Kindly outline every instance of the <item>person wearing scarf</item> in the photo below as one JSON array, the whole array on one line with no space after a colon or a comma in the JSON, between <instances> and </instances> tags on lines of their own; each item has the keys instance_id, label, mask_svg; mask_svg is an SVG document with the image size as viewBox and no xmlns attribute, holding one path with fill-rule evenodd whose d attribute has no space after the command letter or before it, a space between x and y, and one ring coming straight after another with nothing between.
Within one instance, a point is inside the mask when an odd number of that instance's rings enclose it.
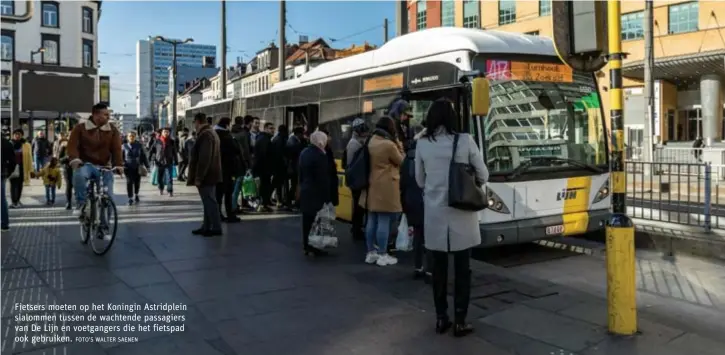
<instances>
[{"instance_id":1,"label":"person wearing scarf","mask_svg":"<svg viewBox=\"0 0 725 355\"><path fill-rule=\"evenodd\" d=\"M152 145L149 154L156 165L157 173L157 181L160 195L163 195L164 188L166 185L169 196L173 196L173 169L177 162L178 157L177 146L171 137L169 128L163 128L159 137Z\"/></svg>"}]
</instances>

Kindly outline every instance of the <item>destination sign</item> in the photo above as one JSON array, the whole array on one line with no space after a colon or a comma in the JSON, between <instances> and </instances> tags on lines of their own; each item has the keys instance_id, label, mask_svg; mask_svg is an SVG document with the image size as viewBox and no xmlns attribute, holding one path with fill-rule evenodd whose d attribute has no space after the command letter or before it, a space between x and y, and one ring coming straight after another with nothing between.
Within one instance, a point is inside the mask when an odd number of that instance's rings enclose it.
<instances>
[{"instance_id":1,"label":"destination sign","mask_svg":"<svg viewBox=\"0 0 725 355\"><path fill-rule=\"evenodd\" d=\"M561 64L536 63L520 62L511 62L511 79L517 80L530 81L552 82L561 83L569 83L573 82L573 73L571 68L565 65Z\"/></svg>"},{"instance_id":2,"label":"destination sign","mask_svg":"<svg viewBox=\"0 0 725 355\"><path fill-rule=\"evenodd\" d=\"M363 93L386 90L399 89L403 88L404 82L404 77L402 72L397 74L387 75L363 80Z\"/></svg>"}]
</instances>

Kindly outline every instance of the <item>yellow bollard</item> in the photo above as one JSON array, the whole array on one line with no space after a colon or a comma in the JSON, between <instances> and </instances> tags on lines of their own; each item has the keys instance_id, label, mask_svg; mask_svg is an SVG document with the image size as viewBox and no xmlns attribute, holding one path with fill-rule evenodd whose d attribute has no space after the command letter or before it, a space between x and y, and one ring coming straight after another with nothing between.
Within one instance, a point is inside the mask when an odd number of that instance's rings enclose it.
<instances>
[{"instance_id":1,"label":"yellow bollard","mask_svg":"<svg viewBox=\"0 0 725 355\"><path fill-rule=\"evenodd\" d=\"M636 282L634 236L634 227L632 221L626 214L626 184L623 130L624 126L623 109L623 94L621 68L624 55L621 51L621 22L620 0L608 0L608 30L610 77L610 93L611 147L610 164L612 200L612 215L606 227L607 288L608 310L608 328L611 333L619 335L631 335L637 333Z\"/></svg>"}]
</instances>

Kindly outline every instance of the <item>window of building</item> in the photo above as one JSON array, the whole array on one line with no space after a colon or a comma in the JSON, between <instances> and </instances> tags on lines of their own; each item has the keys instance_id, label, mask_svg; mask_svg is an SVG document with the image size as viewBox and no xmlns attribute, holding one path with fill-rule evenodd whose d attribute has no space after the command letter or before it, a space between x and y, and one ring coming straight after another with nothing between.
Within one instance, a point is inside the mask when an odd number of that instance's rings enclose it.
<instances>
[{"instance_id":1,"label":"window of building","mask_svg":"<svg viewBox=\"0 0 725 355\"><path fill-rule=\"evenodd\" d=\"M44 1L41 6L42 10L42 26L47 27L59 27L59 4L56 2Z\"/></svg>"},{"instance_id":2,"label":"window of building","mask_svg":"<svg viewBox=\"0 0 725 355\"><path fill-rule=\"evenodd\" d=\"M515 0L499 0L499 25L503 25L513 23L516 21L516 4Z\"/></svg>"},{"instance_id":3,"label":"window of building","mask_svg":"<svg viewBox=\"0 0 725 355\"><path fill-rule=\"evenodd\" d=\"M546 16L551 14L551 0L539 0L539 15L542 16Z\"/></svg>"},{"instance_id":4,"label":"window of building","mask_svg":"<svg viewBox=\"0 0 725 355\"><path fill-rule=\"evenodd\" d=\"M536 30L538 31L534 31L526 32L524 33L528 35L539 36L540 31Z\"/></svg>"},{"instance_id":5,"label":"window of building","mask_svg":"<svg viewBox=\"0 0 725 355\"><path fill-rule=\"evenodd\" d=\"M2 30L1 49L1 57L2 61L14 61L14 31Z\"/></svg>"},{"instance_id":6,"label":"window of building","mask_svg":"<svg viewBox=\"0 0 725 355\"><path fill-rule=\"evenodd\" d=\"M698 2L688 2L669 6L669 17L668 22L669 26L668 30L669 34L683 33L688 32L697 31L699 26L698 25L699 6Z\"/></svg>"},{"instance_id":7,"label":"window of building","mask_svg":"<svg viewBox=\"0 0 725 355\"><path fill-rule=\"evenodd\" d=\"M480 5L479 1L475 0L465 0L463 4L463 14L464 16L463 27L468 28L480 28L480 24L479 20L480 16Z\"/></svg>"},{"instance_id":8,"label":"window of building","mask_svg":"<svg viewBox=\"0 0 725 355\"><path fill-rule=\"evenodd\" d=\"M93 32L93 11L92 9L87 7L83 7L82 10L82 31L85 33L92 34Z\"/></svg>"},{"instance_id":9,"label":"window of building","mask_svg":"<svg viewBox=\"0 0 725 355\"><path fill-rule=\"evenodd\" d=\"M93 45L93 41L85 39L83 41L83 67L94 67L93 59L94 55Z\"/></svg>"},{"instance_id":10,"label":"window of building","mask_svg":"<svg viewBox=\"0 0 725 355\"><path fill-rule=\"evenodd\" d=\"M417 1L416 28L418 30L425 29L427 24L427 2L425 1L419 1L418 3Z\"/></svg>"},{"instance_id":11,"label":"window of building","mask_svg":"<svg viewBox=\"0 0 725 355\"><path fill-rule=\"evenodd\" d=\"M3 15L14 15L15 11L14 10L14 1L12 1L4 0L0 2L0 14Z\"/></svg>"},{"instance_id":12,"label":"window of building","mask_svg":"<svg viewBox=\"0 0 725 355\"><path fill-rule=\"evenodd\" d=\"M446 26L455 26L455 2L452 0L444 0L441 4L441 25L445 27Z\"/></svg>"},{"instance_id":13,"label":"window of building","mask_svg":"<svg viewBox=\"0 0 725 355\"><path fill-rule=\"evenodd\" d=\"M45 50L42 55L43 59L43 64L53 64L57 65L60 64L59 56L60 50L60 36L56 35L48 34L41 34L41 45Z\"/></svg>"},{"instance_id":14,"label":"window of building","mask_svg":"<svg viewBox=\"0 0 725 355\"><path fill-rule=\"evenodd\" d=\"M629 13L621 16L621 40L628 40L639 39L643 38L643 20L644 14L641 10L640 12Z\"/></svg>"}]
</instances>

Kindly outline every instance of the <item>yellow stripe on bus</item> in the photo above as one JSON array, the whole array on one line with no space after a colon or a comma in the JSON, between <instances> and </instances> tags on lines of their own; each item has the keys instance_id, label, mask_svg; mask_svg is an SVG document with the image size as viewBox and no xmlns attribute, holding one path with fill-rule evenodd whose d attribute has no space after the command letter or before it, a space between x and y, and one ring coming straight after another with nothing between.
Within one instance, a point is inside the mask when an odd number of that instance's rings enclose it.
<instances>
[{"instance_id":1,"label":"yellow stripe on bus","mask_svg":"<svg viewBox=\"0 0 725 355\"><path fill-rule=\"evenodd\" d=\"M592 180L588 175L583 177L576 177L568 178L566 188L567 196L564 200L563 213L563 222L564 228L563 235L576 235L586 233L588 227L589 211L589 199Z\"/></svg>"}]
</instances>

